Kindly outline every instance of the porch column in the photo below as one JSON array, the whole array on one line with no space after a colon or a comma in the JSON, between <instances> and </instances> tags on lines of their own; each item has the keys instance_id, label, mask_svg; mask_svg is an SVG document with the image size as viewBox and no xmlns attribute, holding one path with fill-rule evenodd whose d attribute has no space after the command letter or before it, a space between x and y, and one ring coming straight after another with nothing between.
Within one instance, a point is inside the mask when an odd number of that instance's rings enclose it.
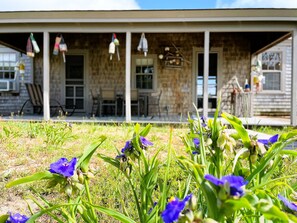
<instances>
[{"instance_id":1,"label":"porch column","mask_svg":"<svg viewBox=\"0 0 297 223\"><path fill-rule=\"evenodd\" d=\"M130 91L131 85L130 87L131 79L131 32L129 31L130 32L126 32L126 55L125 68L126 66L125 73L125 100L126 108L125 106L126 118L126 122L131 122L131 98Z\"/></svg>"},{"instance_id":2,"label":"porch column","mask_svg":"<svg viewBox=\"0 0 297 223\"><path fill-rule=\"evenodd\" d=\"M296 86L297 82L297 28L293 30L292 35L292 69L291 88L291 124L292 126L296 126L297 124L297 90Z\"/></svg>"},{"instance_id":3,"label":"porch column","mask_svg":"<svg viewBox=\"0 0 297 223\"><path fill-rule=\"evenodd\" d=\"M50 118L50 101L49 97L50 89L50 78L49 59L49 32L44 32L43 35L43 108L44 114L43 116L44 120L48 121Z\"/></svg>"},{"instance_id":4,"label":"porch column","mask_svg":"<svg viewBox=\"0 0 297 223\"><path fill-rule=\"evenodd\" d=\"M204 117L208 117L208 86L209 68L209 49L210 35L209 31L205 31L204 36L204 69L203 74L204 72L203 81L203 115Z\"/></svg>"}]
</instances>

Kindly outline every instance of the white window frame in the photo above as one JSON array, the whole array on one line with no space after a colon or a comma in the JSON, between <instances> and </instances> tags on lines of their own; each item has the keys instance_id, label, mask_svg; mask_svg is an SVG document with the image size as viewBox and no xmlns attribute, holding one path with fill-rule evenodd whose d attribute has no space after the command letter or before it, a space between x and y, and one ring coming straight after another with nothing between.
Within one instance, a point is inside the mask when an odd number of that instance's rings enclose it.
<instances>
[{"instance_id":1,"label":"white window frame","mask_svg":"<svg viewBox=\"0 0 297 223\"><path fill-rule=\"evenodd\" d=\"M280 53L281 57L281 70L265 70L261 69L261 72L264 77L265 72L266 73L280 73L280 89L278 90L264 90L264 86L262 87L262 91L258 93L284 93L285 89L285 80L286 72L285 74L286 60L286 53L284 48L282 47L274 47L264 52L271 52ZM260 54L260 59L262 63L262 54ZM266 79L265 82L267 81ZM263 66L263 63L262 64Z\"/></svg>"},{"instance_id":2,"label":"white window frame","mask_svg":"<svg viewBox=\"0 0 297 223\"><path fill-rule=\"evenodd\" d=\"M146 92L150 93L151 92L155 92L157 88L157 80L158 76L157 71L157 67L158 59L157 54L148 54L145 58L144 55L132 55L132 71L131 86L132 88L136 88L136 59L144 59L146 58L153 59L154 68L153 79L153 83L152 89L139 89L140 92Z\"/></svg>"},{"instance_id":3,"label":"white window frame","mask_svg":"<svg viewBox=\"0 0 297 223\"><path fill-rule=\"evenodd\" d=\"M16 73L15 66L16 64L19 59L19 54L18 52L10 51L12 52L6 51L0 51L0 60L2 64L3 62L3 66L0 65L0 80L9 80L11 81L16 79L17 71ZM14 54L16 59L15 61L5 61L1 59L1 55L5 56L4 55L7 54ZM5 62L9 63L9 67L13 69L9 69L10 77L8 78L5 77L5 70L1 68L5 67L4 66L4 63L7 63Z\"/></svg>"}]
</instances>

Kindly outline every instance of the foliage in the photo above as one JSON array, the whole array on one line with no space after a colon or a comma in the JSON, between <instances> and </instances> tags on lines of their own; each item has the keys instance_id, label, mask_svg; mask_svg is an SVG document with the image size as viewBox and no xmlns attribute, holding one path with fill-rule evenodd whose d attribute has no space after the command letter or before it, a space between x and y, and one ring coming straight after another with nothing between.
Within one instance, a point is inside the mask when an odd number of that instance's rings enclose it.
<instances>
[{"instance_id":1,"label":"foliage","mask_svg":"<svg viewBox=\"0 0 297 223\"><path fill-rule=\"evenodd\" d=\"M103 145L114 148L111 142L104 136L91 138L98 133L97 127L93 126L85 132L94 142L87 146L81 155L76 157L61 158L48 166L47 170L17 179L8 183L7 188L26 183L34 183L45 180L50 189L64 193L57 202L53 202L35 189L31 188L32 194L31 199L40 208L36 213L32 212L28 222L34 222L46 214L56 222L100 222L104 214L118 221L130 223L175 222L181 223L214 222L297 222L296 212L297 208L294 202L297 198L296 192L297 184L294 180L297 174L284 163L295 162L296 151L283 149L297 139L297 131L293 129L280 134L276 134L268 139L259 139L255 136L251 136L237 117L226 113L221 115L230 125L223 125L218 118L219 107L213 119L200 118L198 112L196 120L189 117L189 129L181 137L185 151L176 151L171 128L168 143L164 145L156 143L158 137L151 133L151 125L141 126L137 123L133 129L128 126L119 127L126 130L123 138L128 139L121 149L116 149L114 155L108 156L100 149L97 162L104 162L113 168L107 168L109 175L106 179L90 166L96 155L99 147ZM31 124L28 134L32 139L42 134L47 145L61 146L70 139L75 138L70 124L61 124L45 123L40 126ZM7 128L3 128L1 135L1 140L5 140L9 137L18 137L17 133ZM112 188L113 192L107 195L96 187L105 188L112 184L117 185ZM112 208L106 205L99 204L98 197L106 202L110 199L116 204ZM13 220L13 215L2 215L0 219L0 223ZM93 184L92 179L99 177L100 186Z\"/></svg>"}]
</instances>

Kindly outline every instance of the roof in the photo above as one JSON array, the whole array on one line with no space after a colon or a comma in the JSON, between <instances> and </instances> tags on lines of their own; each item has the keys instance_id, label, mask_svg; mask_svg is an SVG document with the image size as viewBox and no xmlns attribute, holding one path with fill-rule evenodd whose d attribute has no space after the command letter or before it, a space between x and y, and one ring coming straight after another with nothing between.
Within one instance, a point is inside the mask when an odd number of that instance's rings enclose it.
<instances>
[{"instance_id":1,"label":"roof","mask_svg":"<svg viewBox=\"0 0 297 223\"><path fill-rule=\"evenodd\" d=\"M7 12L0 12L0 23L64 23L85 22L89 23L96 22L108 22L115 23L113 22L121 23L132 22L137 23L142 22L220 22L243 21L297 21L297 9L201 9L197 10L124 10L102 11L29 11Z\"/></svg>"}]
</instances>

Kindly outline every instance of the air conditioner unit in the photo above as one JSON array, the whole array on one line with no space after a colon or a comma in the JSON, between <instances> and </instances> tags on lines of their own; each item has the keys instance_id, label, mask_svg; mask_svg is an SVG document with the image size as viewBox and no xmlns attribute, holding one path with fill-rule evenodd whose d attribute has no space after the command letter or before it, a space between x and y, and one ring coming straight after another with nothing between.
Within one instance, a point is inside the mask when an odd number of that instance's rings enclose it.
<instances>
[{"instance_id":1,"label":"air conditioner unit","mask_svg":"<svg viewBox=\"0 0 297 223\"><path fill-rule=\"evenodd\" d=\"M0 80L0 92L7 91L15 91L17 90L16 86L17 88L16 80L14 79L12 80Z\"/></svg>"}]
</instances>

